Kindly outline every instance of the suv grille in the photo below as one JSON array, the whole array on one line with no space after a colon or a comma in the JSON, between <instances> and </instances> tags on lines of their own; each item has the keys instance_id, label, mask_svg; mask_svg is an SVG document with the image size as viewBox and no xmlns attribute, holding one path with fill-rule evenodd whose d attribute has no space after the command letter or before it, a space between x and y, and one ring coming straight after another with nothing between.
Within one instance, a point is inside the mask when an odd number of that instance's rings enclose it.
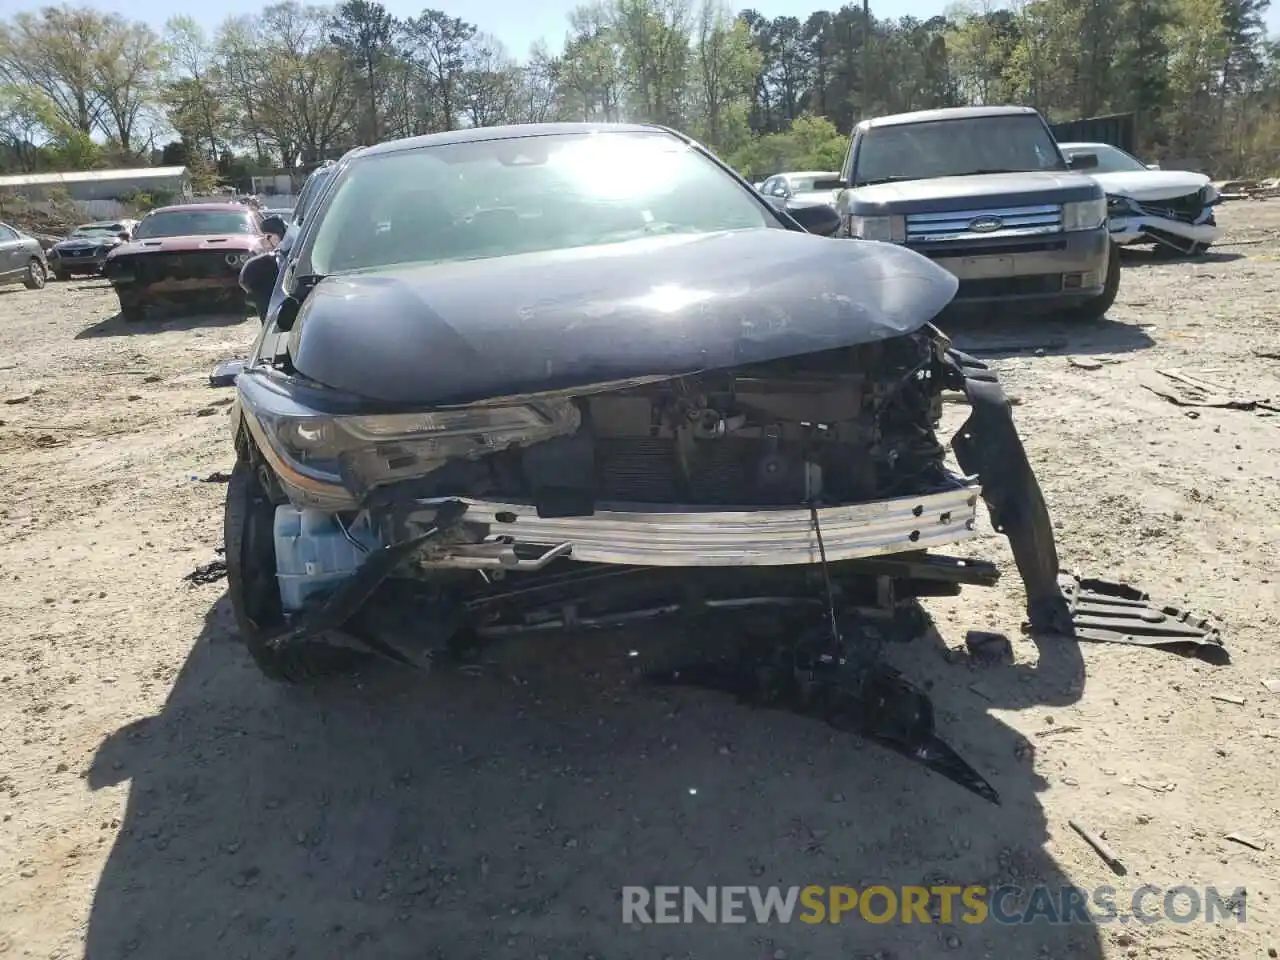
<instances>
[{"instance_id":1,"label":"suv grille","mask_svg":"<svg viewBox=\"0 0 1280 960\"><path fill-rule=\"evenodd\" d=\"M972 240L1057 233L1062 231L1062 205L1043 205L913 214L906 215L906 239L908 244L956 240ZM973 229L982 226L984 220L990 225L988 229Z\"/></svg>"}]
</instances>

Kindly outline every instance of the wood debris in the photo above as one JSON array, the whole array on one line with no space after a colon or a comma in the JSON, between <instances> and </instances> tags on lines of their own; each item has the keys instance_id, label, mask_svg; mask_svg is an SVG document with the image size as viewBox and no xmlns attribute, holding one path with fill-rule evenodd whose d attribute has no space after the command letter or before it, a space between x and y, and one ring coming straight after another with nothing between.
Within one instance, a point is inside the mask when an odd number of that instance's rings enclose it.
<instances>
[{"instance_id":1,"label":"wood debris","mask_svg":"<svg viewBox=\"0 0 1280 960\"><path fill-rule=\"evenodd\" d=\"M1225 835L1224 839L1246 846L1259 851L1265 851L1267 847L1266 841L1255 839L1239 833L1234 832Z\"/></svg>"},{"instance_id":2,"label":"wood debris","mask_svg":"<svg viewBox=\"0 0 1280 960\"><path fill-rule=\"evenodd\" d=\"M1068 823L1095 851L1115 874L1122 876L1127 873L1127 868L1102 838L1088 830L1072 818Z\"/></svg>"},{"instance_id":3,"label":"wood debris","mask_svg":"<svg viewBox=\"0 0 1280 960\"><path fill-rule=\"evenodd\" d=\"M1229 388L1176 370L1157 369L1156 373L1166 378L1168 382L1147 380L1141 382L1144 388L1180 406L1225 408L1251 411L1259 409L1280 412L1280 402L1274 402L1269 398L1246 398L1232 395Z\"/></svg>"}]
</instances>

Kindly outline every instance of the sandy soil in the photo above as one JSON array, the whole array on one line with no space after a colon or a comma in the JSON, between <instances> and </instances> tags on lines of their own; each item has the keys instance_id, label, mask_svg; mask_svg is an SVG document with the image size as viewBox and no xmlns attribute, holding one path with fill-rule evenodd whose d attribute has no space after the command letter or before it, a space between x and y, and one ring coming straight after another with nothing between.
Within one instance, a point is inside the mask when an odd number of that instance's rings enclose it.
<instances>
[{"instance_id":1,"label":"sandy soil","mask_svg":"<svg viewBox=\"0 0 1280 960\"><path fill-rule=\"evenodd\" d=\"M49 958L647 958L967 958L1266 957L1279 941L1280 699L1260 682L1280 675L1276 630L1280 608L1280 417L1236 409L1184 410L1139 386L1157 368L1180 368L1254 397L1279 397L1280 203L1232 203L1221 214L1233 244L1194 264L1130 260L1109 322L1075 327L1003 319L953 330L962 345L986 347L1020 404L1015 413L1055 519L1065 566L1143 585L1160 597L1221 618L1234 663L1220 667L1154 650L1102 645L1037 645L1019 637L1021 587L1004 540L988 531L974 549L1007 573L999 587L929 604L945 645L957 646L970 628L1012 635L1017 664L972 671L923 639L897 652L915 678L931 680L945 736L1002 791L999 810L905 760L803 718L740 707L723 696L642 688L608 666L633 638L549 643L506 677L379 672L313 690L286 689L261 679L234 638L221 583L192 587L181 579L220 546L223 485L198 481L231 465L225 392L206 386L210 365L247 347L257 321L213 316L125 326L106 287L85 281L0 293L0 955ZM1115 885L1121 907L1141 884L1247 887L1247 923L1022 925L622 926L617 892L623 884L943 883ZM1118 879L1066 824L1071 817L1104 834L1130 871ZM1266 842L1261 852L1223 838L1234 831Z\"/></svg>"}]
</instances>

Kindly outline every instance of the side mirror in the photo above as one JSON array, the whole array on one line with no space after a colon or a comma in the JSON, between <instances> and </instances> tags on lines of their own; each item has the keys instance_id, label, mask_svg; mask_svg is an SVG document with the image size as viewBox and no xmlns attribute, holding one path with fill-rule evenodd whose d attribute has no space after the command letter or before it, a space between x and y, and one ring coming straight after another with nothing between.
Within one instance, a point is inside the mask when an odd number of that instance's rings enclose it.
<instances>
[{"instance_id":1,"label":"side mirror","mask_svg":"<svg viewBox=\"0 0 1280 960\"><path fill-rule=\"evenodd\" d=\"M1096 153L1079 153L1069 158L1068 165L1069 169L1078 170L1093 169L1097 167L1100 162Z\"/></svg>"},{"instance_id":2,"label":"side mirror","mask_svg":"<svg viewBox=\"0 0 1280 960\"><path fill-rule=\"evenodd\" d=\"M118 234L118 236L121 241L128 242L130 238L129 232L123 231Z\"/></svg>"},{"instance_id":3,"label":"side mirror","mask_svg":"<svg viewBox=\"0 0 1280 960\"><path fill-rule=\"evenodd\" d=\"M272 215L265 218L262 222L263 233L272 234L282 239L287 229L285 222L281 217Z\"/></svg>"},{"instance_id":4,"label":"side mirror","mask_svg":"<svg viewBox=\"0 0 1280 960\"><path fill-rule=\"evenodd\" d=\"M242 267L239 278L239 284L258 311L260 320L265 320L266 313L279 273L279 262L275 252L266 252L250 258Z\"/></svg>"},{"instance_id":5,"label":"side mirror","mask_svg":"<svg viewBox=\"0 0 1280 960\"><path fill-rule=\"evenodd\" d=\"M817 235L830 237L836 234L841 223L839 214L832 205L824 203L788 201L783 205L784 212L807 232Z\"/></svg>"}]
</instances>

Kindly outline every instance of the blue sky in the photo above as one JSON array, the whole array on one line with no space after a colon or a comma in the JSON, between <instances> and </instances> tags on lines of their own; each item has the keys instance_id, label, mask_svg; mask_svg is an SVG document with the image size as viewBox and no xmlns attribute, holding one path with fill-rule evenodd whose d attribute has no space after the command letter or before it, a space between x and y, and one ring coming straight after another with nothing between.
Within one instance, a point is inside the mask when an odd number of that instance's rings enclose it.
<instances>
[{"instance_id":1,"label":"blue sky","mask_svg":"<svg viewBox=\"0 0 1280 960\"><path fill-rule=\"evenodd\" d=\"M523 57L532 43L545 38L555 51L560 47L567 27L565 16L576 4L575 0L543 0L537 4L524 0L436 0L430 3L411 0L383 0L388 9L397 16L415 16L425 6L431 6L475 23L481 30L494 34L518 57ZM174 12L189 12L210 29L227 17L255 12L264 5L256 0L225 0L192 10L161 0L87 0L90 6L147 21L158 27ZM943 12L950 4L949 0L901 0L891 3L872 1L872 12L879 17L915 16L925 18ZM756 3L734 3L735 8L752 7L767 16L791 15L803 18L821 6L821 0L760 0ZM37 0L0 0L0 14L38 8L42 3ZM1266 16L1270 30L1275 33L1280 25L1280 2Z\"/></svg>"}]
</instances>

